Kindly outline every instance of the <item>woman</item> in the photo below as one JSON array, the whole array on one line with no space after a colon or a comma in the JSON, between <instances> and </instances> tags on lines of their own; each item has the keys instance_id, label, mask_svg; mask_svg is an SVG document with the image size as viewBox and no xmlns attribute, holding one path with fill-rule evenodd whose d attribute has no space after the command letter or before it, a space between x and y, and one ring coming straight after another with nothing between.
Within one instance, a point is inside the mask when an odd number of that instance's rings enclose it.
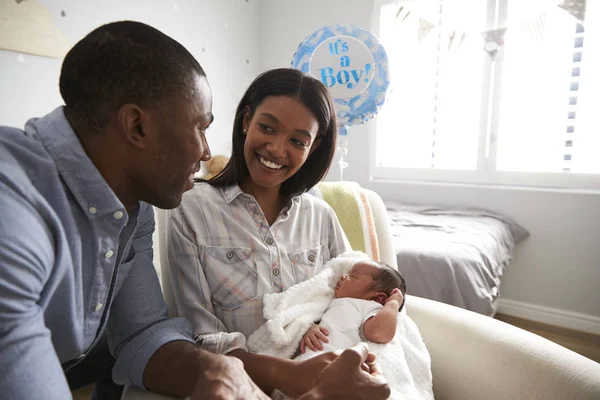
<instances>
[{"instance_id":1,"label":"woman","mask_svg":"<svg viewBox=\"0 0 600 400\"><path fill-rule=\"evenodd\" d=\"M197 183L193 189L185 194L181 206L170 213L168 232L169 262L179 314L191 320L197 333L238 332L247 337L263 324L262 299L265 293L280 292L312 276L319 271L323 263L351 248L332 209L323 201L305 193L325 176L334 155L337 129L333 103L324 85L319 81L294 69L275 69L260 75L250 86L238 105L234 122L232 153L230 160L222 172L207 182ZM268 393L274 386L287 394L298 395L309 389L328 357L302 363L251 354L243 352L243 340L230 344L231 335L224 335L225 339L214 345L214 349L226 350L243 361L247 371L257 384Z\"/></svg>"}]
</instances>

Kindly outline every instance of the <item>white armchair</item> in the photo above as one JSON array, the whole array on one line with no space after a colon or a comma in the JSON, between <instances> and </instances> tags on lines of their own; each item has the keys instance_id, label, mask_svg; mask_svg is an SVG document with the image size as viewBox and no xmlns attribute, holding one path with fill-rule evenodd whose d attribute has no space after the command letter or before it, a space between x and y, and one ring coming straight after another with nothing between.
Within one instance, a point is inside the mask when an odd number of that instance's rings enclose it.
<instances>
[{"instance_id":1,"label":"white armchair","mask_svg":"<svg viewBox=\"0 0 600 400\"><path fill-rule=\"evenodd\" d=\"M434 394L437 400L600 400L600 364L536 335L492 318L442 303L413 296L407 296L406 305L408 313L418 326L431 356ZM376 192L364 190L374 215L381 261L393 266L397 266L388 216L382 200ZM123 396L123 400L162 400L175 398L143 392L136 388L127 388ZM162 270L163 291L172 314L176 314L168 270ZM167 257L164 241L159 239L161 258ZM162 220L159 214L158 228L162 229Z\"/></svg>"}]
</instances>

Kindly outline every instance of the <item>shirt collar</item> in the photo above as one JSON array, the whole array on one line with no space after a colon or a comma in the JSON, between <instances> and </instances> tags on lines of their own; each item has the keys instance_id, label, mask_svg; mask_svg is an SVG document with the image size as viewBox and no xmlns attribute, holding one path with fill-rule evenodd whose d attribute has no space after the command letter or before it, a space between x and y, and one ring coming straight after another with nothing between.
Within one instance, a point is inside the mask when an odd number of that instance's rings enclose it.
<instances>
[{"instance_id":1,"label":"shirt collar","mask_svg":"<svg viewBox=\"0 0 600 400\"><path fill-rule=\"evenodd\" d=\"M224 187L222 187L220 189L223 197L227 204L229 204L234 200L241 195L245 195L246 193L242 191L238 184Z\"/></svg>"},{"instance_id":2,"label":"shirt collar","mask_svg":"<svg viewBox=\"0 0 600 400\"><path fill-rule=\"evenodd\" d=\"M119 210L126 214L125 208L95 166L84 150L76 134L65 117L63 107L59 107L42 118L29 120L25 129L35 131L55 163L60 176L71 191L79 205L90 219L119 211Z\"/></svg>"},{"instance_id":3,"label":"shirt collar","mask_svg":"<svg viewBox=\"0 0 600 400\"><path fill-rule=\"evenodd\" d=\"M238 197L242 195L247 196L251 196L242 191L242 189L236 184L231 186L221 187L220 189L223 197L228 205ZM299 204L301 194L291 198L289 202L283 207L281 214L282 217L287 218L289 214L293 207Z\"/></svg>"}]
</instances>

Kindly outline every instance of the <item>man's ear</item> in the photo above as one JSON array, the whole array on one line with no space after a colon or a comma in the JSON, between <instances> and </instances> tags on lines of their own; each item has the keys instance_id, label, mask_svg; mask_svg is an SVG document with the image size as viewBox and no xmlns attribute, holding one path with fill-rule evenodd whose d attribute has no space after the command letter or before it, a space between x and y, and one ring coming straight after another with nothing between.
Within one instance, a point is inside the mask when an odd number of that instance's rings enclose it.
<instances>
[{"instance_id":1,"label":"man's ear","mask_svg":"<svg viewBox=\"0 0 600 400\"><path fill-rule=\"evenodd\" d=\"M119 110L117 118L118 118L118 128L123 140L137 148L145 148L148 144L148 132L150 121L147 114L138 106L134 104L124 104Z\"/></svg>"},{"instance_id":2,"label":"man's ear","mask_svg":"<svg viewBox=\"0 0 600 400\"><path fill-rule=\"evenodd\" d=\"M383 292L379 292L372 294L369 298L369 300L375 301L380 304L383 305L385 305L386 300L387 302L388 296Z\"/></svg>"}]
</instances>

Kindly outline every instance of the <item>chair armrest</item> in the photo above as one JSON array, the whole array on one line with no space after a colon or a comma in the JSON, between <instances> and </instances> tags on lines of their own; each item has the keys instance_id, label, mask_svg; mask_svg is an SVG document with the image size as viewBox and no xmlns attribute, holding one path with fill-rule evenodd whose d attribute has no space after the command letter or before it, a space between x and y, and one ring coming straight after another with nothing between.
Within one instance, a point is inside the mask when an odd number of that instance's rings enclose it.
<instances>
[{"instance_id":1,"label":"chair armrest","mask_svg":"<svg viewBox=\"0 0 600 400\"><path fill-rule=\"evenodd\" d=\"M413 296L407 296L407 312L417 325L431 355L434 393L436 400L482 400L529 399L559 400L569 399L588 400L600 399L600 364L539 336L508 324L467 310L430 300Z\"/></svg>"},{"instance_id":2,"label":"chair armrest","mask_svg":"<svg viewBox=\"0 0 600 400\"><path fill-rule=\"evenodd\" d=\"M394 247L393 238L389 216L382 199L377 193L371 190L362 188L363 192L367 198L373 216L379 247L380 261L385 263L392 267L397 269L397 257Z\"/></svg>"}]
</instances>

